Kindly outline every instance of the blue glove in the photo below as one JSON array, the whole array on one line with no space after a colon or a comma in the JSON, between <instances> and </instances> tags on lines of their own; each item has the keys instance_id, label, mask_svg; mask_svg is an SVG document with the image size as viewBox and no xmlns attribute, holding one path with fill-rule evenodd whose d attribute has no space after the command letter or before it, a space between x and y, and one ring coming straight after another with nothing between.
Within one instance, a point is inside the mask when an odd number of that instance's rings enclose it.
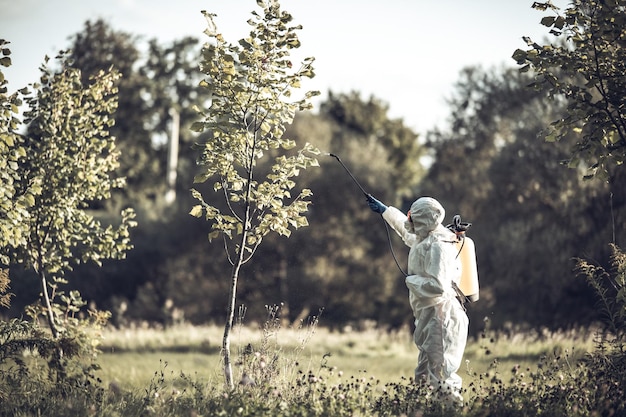
<instances>
[{"instance_id":1,"label":"blue glove","mask_svg":"<svg viewBox=\"0 0 626 417\"><path fill-rule=\"evenodd\" d=\"M371 210L377 213L382 214L387 208L388 207L378 200L374 198L371 194L367 194L367 198L368 204Z\"/></svg>"}]
</instances>

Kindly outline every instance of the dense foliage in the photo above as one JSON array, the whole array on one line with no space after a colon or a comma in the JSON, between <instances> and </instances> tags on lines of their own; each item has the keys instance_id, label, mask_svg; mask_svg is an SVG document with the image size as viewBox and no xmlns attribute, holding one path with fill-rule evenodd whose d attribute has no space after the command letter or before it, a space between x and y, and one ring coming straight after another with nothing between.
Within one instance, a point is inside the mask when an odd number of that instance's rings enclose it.
<instances>
[{"instance_id":1,"label":"dense foliage","mask_svg":"<svg viewBox=\"0 0 626 417\"><path fill-rule=\"evenodd\" d=\"M0 39L1 54L0 59L0 195L0 248L9 247L16 248L26 243L26 229L24 221L28 216L28 208L34 204L34 197L38 192L38 184L33 184L20 195L15 184L20 180L19 163L24 156L26 152L22 144L22 138L17 132L20 122L17 116L19 112L18 108L22 103L18 93L8 94L7 86L8 82L5 78L1 68L11 66L10 50L8 46L8 41ZM11 260L0 250L0 263L7 265Z\"/></svg>"}]
</instances>

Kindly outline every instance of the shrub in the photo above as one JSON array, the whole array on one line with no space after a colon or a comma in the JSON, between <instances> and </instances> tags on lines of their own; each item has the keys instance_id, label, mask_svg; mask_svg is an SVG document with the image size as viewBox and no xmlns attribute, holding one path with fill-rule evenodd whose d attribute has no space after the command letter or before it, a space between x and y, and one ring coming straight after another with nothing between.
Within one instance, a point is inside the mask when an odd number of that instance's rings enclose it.
<instances>
[{"instance_id":1,"label":"shrub","mask_svg":"<svg viewBox=\"0 0 626 417\"><path fill-rule=\"evenodd\" d=\"M53 337L46 331L41 328L36 320L31 322L20 319L0 321L0 415L34 415L59 416L77 413L82 415L102 403L104 391L93 372L99 368L95 361L97 352L98 340L92 331L105 324L108 314L92 311L88 319L80 319L66 313L62 337ZM8 288L8 275L4 271L0 276L0 299L6 296ZM68 301L66 312L70 310L71 305Z\"/></svg>"}]
</instances>

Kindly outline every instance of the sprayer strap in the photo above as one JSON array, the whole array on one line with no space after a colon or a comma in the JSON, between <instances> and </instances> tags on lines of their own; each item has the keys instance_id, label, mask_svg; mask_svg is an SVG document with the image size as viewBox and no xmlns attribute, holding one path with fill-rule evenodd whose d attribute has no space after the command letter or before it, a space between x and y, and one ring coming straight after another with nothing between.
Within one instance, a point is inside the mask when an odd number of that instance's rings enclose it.
<instances>
[{"instance_id":1,"label":"sprayer strap","mask_svg":"<svg viewBox=\"0 0 626 417\"><path fill-rule=\"evenodd\" d=\"M464 295L462 291L455 282L452 282L452 287L456 293L456 297L457 299L460 303L464 311L466 311L465 303L466 304L467 302L467 304L471 303L471 301L468 297Z\"/></svg>"},{"instance_id":2,"label":"sprayer strap","mask_svg":"<svg viewBox=\"0 0 626 417\"><path fill-rule=\"evenodd\" d=\"M459 255L460 255L465 243L465 238L464 236L460 236L459 238L461 242L461 247L460 247L456 256L455 259L458 259ZM457 236L458 238L458 235Z\"/></svg>"}]
</instances>

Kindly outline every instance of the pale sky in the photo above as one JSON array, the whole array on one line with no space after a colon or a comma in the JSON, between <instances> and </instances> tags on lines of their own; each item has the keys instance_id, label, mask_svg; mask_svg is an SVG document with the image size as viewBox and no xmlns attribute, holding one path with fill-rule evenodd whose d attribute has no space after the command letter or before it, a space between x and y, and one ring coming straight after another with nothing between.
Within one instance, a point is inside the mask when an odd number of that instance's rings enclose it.
<instances>
[{"instance_id":1,"label":"pale sky","mask_svg":"<svg viewBox=\"0 0 626 417\"><path fill-rule=\"evenodd\" d=\"M539 23L544 14L531 8L532 0L280 0L281 7L293 15L294 23L304 26L299 35L302 45L294 58L314 56L314 67L317 77L303 84L303 90L320 90L324 99L329 89L336 93L360 92L363 100L372 95L388 104L390 117L403 119L406 124L420 134L444 123L449 111L444 101L449 96L462 68L471 65L480 65L486 68L503 65L514 67L516 63L510 58L516 48L526 48L521 36L530 36L539 42L548 36L548 30ZM13 65L4 70L11 92L37 80L44 55L54 56L59 49L67 49L70 45L68 38L83 29L85 21L103 18L116 30L167 42L187 36L193 36L205 41L206 22L199 11L204 10L217 14L216 23L228 42L235 43L249 32L248 20L252 10L259 10L254 0L0 0L0 37L9 41ZM569 4L567 0L557 0L552 3L562 6Z\"/></svg>"}]
</instances>

